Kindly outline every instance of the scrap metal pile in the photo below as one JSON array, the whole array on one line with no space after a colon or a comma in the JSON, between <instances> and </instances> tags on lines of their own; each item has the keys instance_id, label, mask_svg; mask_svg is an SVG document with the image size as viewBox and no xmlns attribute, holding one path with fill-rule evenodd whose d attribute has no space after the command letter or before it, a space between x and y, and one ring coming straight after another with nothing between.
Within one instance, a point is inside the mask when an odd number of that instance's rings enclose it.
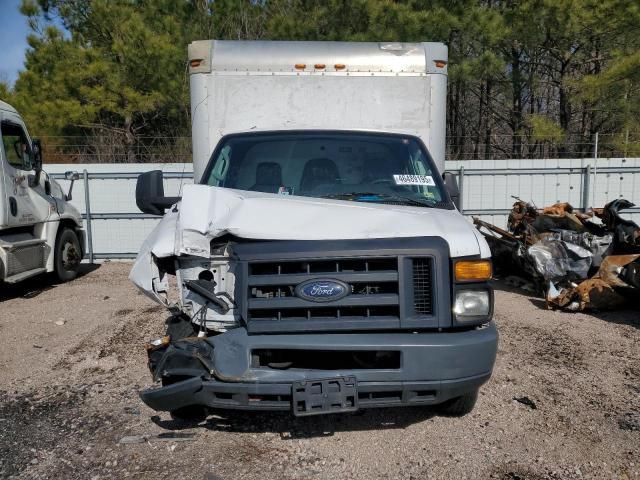
<instances>
[{"instance_id":1,"label":"scrap metal pile","mask_svg":"<svg viewBox=\"0 0 640 480\"><path fill-rule=\"evenodd\" d=\"M612 309L625 305L640 306L640 227L634 222L620 216L620 212L636 205L624 199L615 200L600 208L578 213L569 203L557 203L540 211L534 205L517 199L509 216L507 231L474 217L474 224L485 237L492 251L496 273L510 278L525 279L522 283L545 295L548 307L575 311Z\"/></svg>"}]
</instances>

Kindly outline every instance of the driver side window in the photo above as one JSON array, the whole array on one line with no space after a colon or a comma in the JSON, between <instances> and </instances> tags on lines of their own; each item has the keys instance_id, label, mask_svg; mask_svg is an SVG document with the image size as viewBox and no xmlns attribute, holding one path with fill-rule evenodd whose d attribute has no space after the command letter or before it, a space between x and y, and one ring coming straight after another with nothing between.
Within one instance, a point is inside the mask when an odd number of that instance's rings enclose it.
<instances>
[{"instance_id":1,"label":"driver side window","mask_svg":"<svg viewBox=\"0 0 640 480\"><path fill-rule=\"evenodd\" d=\"M6 159L10 165L17 169L28 170L32 170L31 153L31 149L26 134L20 125L7 121L3 121L0 125L0 132Z\"/></svg>"}]
</instances>

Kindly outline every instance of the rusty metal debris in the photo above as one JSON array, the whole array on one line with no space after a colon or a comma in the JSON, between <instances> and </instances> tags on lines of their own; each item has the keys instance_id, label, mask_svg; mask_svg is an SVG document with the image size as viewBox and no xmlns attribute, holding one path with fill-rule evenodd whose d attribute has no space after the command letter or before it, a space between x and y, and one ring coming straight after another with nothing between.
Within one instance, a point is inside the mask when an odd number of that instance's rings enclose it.
<instances>
[{"instance_id":1,"label":"rusty metal debris","mask_svg":"<svg viewBox=\"0 0 640 480\"><path fill-rule=\"evenodd\" d=\"M496 273L511 279L521 277L524 285L533 285L533 289L544 295L549 308L560 308L573 311L613 309L628 304L633 296L640 293L640 228L635 222L621 217L620 212L636 205L624 199L617 199L598 209L582 212L576 210L568 203L557 203L540 210L532 204L517 198L508 219L508 231L474 217L474 224L485 237L492 251Z\"/></svg>"}]
</instances>

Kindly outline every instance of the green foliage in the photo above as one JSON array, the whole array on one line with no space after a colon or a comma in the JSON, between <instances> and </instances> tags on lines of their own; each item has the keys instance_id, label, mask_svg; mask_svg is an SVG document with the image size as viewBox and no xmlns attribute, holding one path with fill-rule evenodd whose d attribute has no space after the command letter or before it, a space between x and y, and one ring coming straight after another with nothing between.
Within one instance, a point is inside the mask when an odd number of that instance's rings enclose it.
<instances>
[{"instance_id":1,"label":"green foliage","mask_svg":"<svg viewBox=\"0 0 640 480\"><path fill-rule=\"evenodd\" d=\"M146 133L165 135L184 134L188 132L188 83L186 73L186 44L206 31L199 14L203 7L193 3L164 0L124 1L95 0L90 3L76 0L42 0L37 4L32 0L24 0L22 11L29 16L34 30L38 29L41 20L52 14L59 15L72 36L66 38L60 30L46 24L41 32L30 36L25 70L15 84L15 101L37 130L49 134L67 134L90 130L109 130L123 135L128 139ZM205 20L209 18L208 5L204 5Z\"/></svg>"},{"instance_id":2,"label":"green foliage","mask_svg":"<svg viewBox=\"0 0 640 480\"><path fill-rule=\"evenodd\" d=\"M552 153L549 144L559 153L588 154L581 145L589 144L595 132L623 133L611 139L612 148L627 148L640 138L640 4L635 0L521 0L514 2L490 0L86 0L23 0L22 9L32 28L25 67L12 91L0 82L0 97L12 100L39 134L114 134L127 144L142 136L174 136L190 134L186 45L193 40L209 38L232 39L383 41L444 41L449 47L449 136L455 140L450 154L462 156L472 150L475 156L492 153L538 155ZM53 26L54 16L64 24L66 34Z\"/></svg>"},{"instance_id":3,"label":"green foliage","mask_svg":"<svg viewBox=\"0 0 640 480\"><path fill-rule=\"evenodd\" d=\"M564 138L565 133L559 125L551 119L545 116L538 114L531 114L527 116L527 124L531 131L531 138L535 141L545 141L553 143L560 143Z\"/></svg>"}]
</instances>

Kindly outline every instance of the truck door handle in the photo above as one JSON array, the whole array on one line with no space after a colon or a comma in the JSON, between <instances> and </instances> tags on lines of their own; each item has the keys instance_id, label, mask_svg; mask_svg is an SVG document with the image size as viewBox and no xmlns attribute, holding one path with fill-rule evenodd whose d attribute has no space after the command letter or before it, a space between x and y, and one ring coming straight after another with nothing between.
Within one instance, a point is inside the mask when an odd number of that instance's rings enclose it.
<instances>
[{"instance_id":1,"label":"truck door handle","mask_svg":"<svg viewBox=\"0 0 640 480\"><path fill-rule=\"evenodd\" d=\"M12 196L10 198L9 196L10 211L12 216L17 216L18 211L16 198Z\"/></svg>"}]
</instances>

